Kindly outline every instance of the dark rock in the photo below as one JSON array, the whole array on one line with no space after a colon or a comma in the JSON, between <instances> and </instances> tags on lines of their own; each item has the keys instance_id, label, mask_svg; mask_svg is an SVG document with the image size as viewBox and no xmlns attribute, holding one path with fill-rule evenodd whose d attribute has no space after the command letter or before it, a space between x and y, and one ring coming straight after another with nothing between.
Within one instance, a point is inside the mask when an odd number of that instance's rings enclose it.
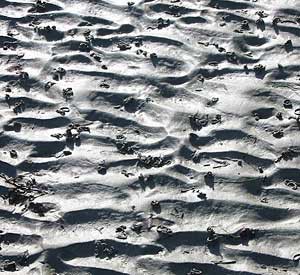
<instances>
[{"instance_id":1,"label":"dark rock","mask_svg":"<svg viewBox=\"0 0 300 275\"><path fill-rule=\"evenodd\" d=\"M5 263L4 261L3 269L6 271L13 272L17 271L17 267L15 262L14 261L8 262L10 261L6 261Z\"/></svg>"}]
</instances>

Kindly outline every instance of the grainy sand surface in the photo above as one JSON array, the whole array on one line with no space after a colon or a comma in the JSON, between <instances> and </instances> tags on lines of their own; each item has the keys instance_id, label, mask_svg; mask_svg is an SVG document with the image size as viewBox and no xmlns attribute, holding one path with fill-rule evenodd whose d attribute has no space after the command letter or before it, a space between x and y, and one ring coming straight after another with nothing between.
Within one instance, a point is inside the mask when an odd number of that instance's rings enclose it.
<instances>
[{"instance_id":1,"label":"grainy sand surface","mask_svg":"<svg viewBox=\"0 0 300 275\"><path fill-rule=\"evenodd\" d=\"M3 274L61 274L200 275L299 275L300 231L300 71L300 0L148 0L131 2L116 0L48 0L41 2L26 0L0 0L0 174L0 269Z\"/></svg>"}]
</instances>

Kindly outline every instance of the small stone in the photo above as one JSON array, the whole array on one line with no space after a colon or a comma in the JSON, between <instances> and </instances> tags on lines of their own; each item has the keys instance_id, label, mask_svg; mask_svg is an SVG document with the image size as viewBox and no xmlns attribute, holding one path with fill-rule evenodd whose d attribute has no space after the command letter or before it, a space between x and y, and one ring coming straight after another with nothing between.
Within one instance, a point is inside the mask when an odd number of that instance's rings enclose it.
<instances>
[{"instance_id":1,"label":"small stone","mask_svg":"<svg viewBox=\"0 0 300 275\"><path fill-rule=\"evenodd\" d=\"M130 45L127 43L120 43L119 42L118 47L120 50L121 51L125 51L131 49L131 45Z\"/></svg>"},{"instance_id":2,"label":"small stone","mask_svg":"<svg viewBox=\"0 0 300 275\"><path fill-rule=\"evenodd\" d=\"M156 53L151 53L150 55L150 59L153 60L157 59L158 57Z\"/></svg>"},{"instance_id":3,"label":"small stone","mask_svg":"<svg viewBox=\"0 0 300 275\"><path fill-rule=\"evenodd\" d=\"M264 27L265 23L263 19L261 18L260 18L256 20L256 25L261 28Z\"/></svg>"},{"instance_id":4,"label":"small stone","mask_svg":"<svg viewBox=\"0 0 300 275\"><path fill-rule=\"evenodd\" d=\"M11 150L10 153L11 158L16 159L18 156L16 151L15 150Z\"/></svg>"},{"instance_id":5,"label":"small stone","mask_svg":"<svg viewBox=\"0 0 300 275\"><path fill-rule=\"evenodd\" d=\"M104 161L102 161L102 162L98 164L98 166L97 170L99 174L104 175L107 173L107 168Z\"/></svg>"},{"instance_id":6,"label":"small stone","mask_svg":"<svg viewBox=\"0 0 300 275\"><path fill-rule=\"evenodd\" d=\"M153 211L159 213L161 212L161 206L159 201L155 200L151 202L151 206Z\"/></svg>"},{"instance_id":7,"label":"small stone","mask_svg":"<svg viewBox=\"0 0 300 275\"><path fill-rule=\"evenodd\" d=\"M273 134L274 137L277 138L281 138L285 135L284 134L282 130L277 130L279 131L274 131Z\"/></svg>"},{"instance_id":8,"label":"small stone","mask_svg":"<svg viewBox=\"0 0 300 275\"><path fill-rule=\"evenodd\" d=\"M254 66L254 71L256 75L260 75L264 74L266 69L265 66L261 65L263 64L259 64Z\"/></svg>"},{"instance_id":9,"label":"small stone","mask_svg":"<svg viewBox=\"0 0 300 275\"><path fill-rule=\"evenodd\" d=\"M153 209L161 208L160 207L160 203L156 200L155 200L151 202L151 205Z\"/></svg>"},{"instance_id":10,"label":"small stone","mask_svg":"<svg viewBox=\"0 0 300 275\"><path fill-rule=\"evenodd\" d=\"M85 43L80 43L79 45L79 49L80 51L89 52L90 51L90 47L89 44Z\"/></svg>"},{"instance_id":11,"label":"small stone","mask_svg":"<svg viewBox=\"0 0 300 275\"><path fill-rule=\"evenodd\" d=\"M276 114L276 118L280 120L283 120L283 116L281 112L279 112Z\"/></svg>"},{"instance_id":12,"label":"small stone","mask_svg":"<svg viewBox=\"0 0 300 275\"><path fill-rule=\"evenodd\" d=\"M201 192L196 196L202 200L207 200L207 195L204 193Z\"/></svg>"},{"instance_id":13,"label":"small stone","mask_svg":"<svg viewBox=\"0 0 300 275\"><path fill-rule=\"evenodd\" d=\"M18 132L19 130L20 132L22 125L21 127L21 123L17 122L14 122L13 126L14 130Z\"/></svg>"},{"instance_id":14,"label":"small stone","mask_svg":"<svg viewBox=\"0 0 300 275\"><path fill-rule=\"evenodd\" d=\"M163 225L159 225L157 228L157 232L162 235L172 235L172 233L173 233L171 229Z\"/></svg>"},{"instance_id":15,"label":"small stone","mask_svg":"<svg viewBox=\"0 0 300 275\"><path fill-rule=\"evenodd\" d=\"M291 40L290 39L286 41L284 45L284 46L287 50L291 50L293 48L293 44Z\"/></svg>"},{"instance_id":16,"label":"small stone","mask_svg":"<svg viewBox=\"0 0 300 275\"><path fill-rule=\"evenodd\" d=\"M17 270L16 263L14 261L10 262L8 262L8 261L4 263L3 268L6 272L7 271L13 272Z\"/></svg>"},{"instance_id":17,"label":"small stone","mask_svg":"<svg viewBox=\"0 0 300 275\"><path fill-rule=\"evenodd\" d=\"M268 199L265 197L260 200L262 203L268 203Z\"/></svg>"},{"instance_id":18,"label":"small stone","mask_svg":"<svg viewBox=\"0 0 300 275\"><path fill-rule=\"evenodd\" d=\"M275 17L272 21L273 26L277 26L277 24L281 22L281 19L279 17Z\"/></svg>"},{"instance_id":19,"label":"small stone","mask_svg":"<svg viewBox=\"0 0 300 275\"><path fill-rule=\"evenodd\" d=\"M284 108L288 109L292 109L293 107L293 106L292 102L288 99L286 99L283 104Z\"/></svg>"},{"instance_id":20,"label":"small stone","mask_svg":"<svg viewBox=\"0 0 300 275\"><path fill-rule=\"evenodd\" d=\"M241 29L245 30L249 30L250 29L249 24L247 20L243 20L243 21L241 25Z\"/></svg>"},{"instance_id":21,"label":"small stone","mask_svg":"<svg viewBox=\"0 0 300 275\"><path fill-rule=\"evenodd\" d=\"M213 177L213 173L210 171L206 173L204 177L207 178L212 178Z\"/></svg>"}]
</instances>

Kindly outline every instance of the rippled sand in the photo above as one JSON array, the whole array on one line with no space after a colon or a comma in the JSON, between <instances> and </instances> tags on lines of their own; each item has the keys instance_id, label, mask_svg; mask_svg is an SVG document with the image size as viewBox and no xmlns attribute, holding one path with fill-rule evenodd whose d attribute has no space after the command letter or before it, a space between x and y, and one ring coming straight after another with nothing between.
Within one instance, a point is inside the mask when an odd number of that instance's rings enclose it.
<instances>
[{"instance_id":1,"label":"rippled sand","mask_svg":"<svg viewBox=\"0 0 300 275\"><path fill-rule=\"evenodd\" d=\"M116 0L49 0L37 3L29 0L0 0L0 53L1 57L0 140L1 247L0 267L4 274L105 274L248 275L299 275L300 231L300 146L300 75L299 70L300 2L296 0L147 0L132 3Z\"/></svg>"}]
</instances>

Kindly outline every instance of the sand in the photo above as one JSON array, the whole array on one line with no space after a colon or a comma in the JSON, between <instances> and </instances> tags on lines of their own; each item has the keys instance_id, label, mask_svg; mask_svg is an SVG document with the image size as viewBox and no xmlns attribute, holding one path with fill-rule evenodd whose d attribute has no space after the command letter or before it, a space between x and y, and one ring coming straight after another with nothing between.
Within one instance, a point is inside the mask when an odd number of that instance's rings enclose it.
<instances>
[{"instance_id":1,"label":"sand","mask_svg":"<svg viewBox=\"0 0 300 275\"><path fill-rule=\"evenodd\" d=\"M299 275L300 231L300 139L300 75L299 70L300 2L296 0L147 0L128 3L122 0L48 0L41 2L26 0L0 0L0 53L1 57L0 90L0 206L0 270L4 274L92 274L115 275L120 274L141 275L145 274L208 275Z\"/></svg>"}]
</instances>

